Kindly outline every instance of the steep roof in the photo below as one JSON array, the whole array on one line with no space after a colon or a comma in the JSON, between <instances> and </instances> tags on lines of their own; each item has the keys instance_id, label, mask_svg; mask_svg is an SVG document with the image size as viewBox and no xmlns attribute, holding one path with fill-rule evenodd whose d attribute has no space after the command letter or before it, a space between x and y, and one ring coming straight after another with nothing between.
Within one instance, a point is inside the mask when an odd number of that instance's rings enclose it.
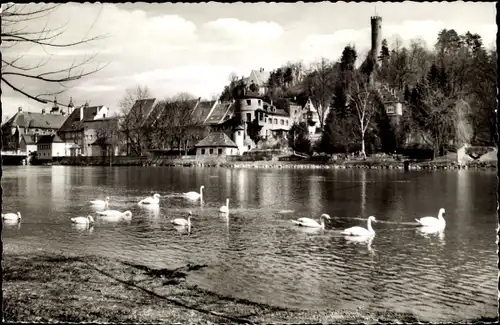
<instances>
[{"instance_id":1,"label":"steep roof","mask_svg":"<svg viewBox=\"0 0 500 325\"><path fill-rule=\"evenodd\" d=\"M53 114L45 114L33 112L26 112L22 111L17 113L5 123L1 127L8 126L8 127L17 126L23 128L29 128L52 129L59 129L63 124L68 117L67 115Z\"/></svg>"},{"instance_id":2,"label":"steep roof","mask_svg":"<svg viewBox=\"0 0 500 325\"><path fill-rule=\"evenodd\" d=\"M222 103L217 103L212 112L205 122L207 124L218 124L223 121L223 119L229 112L230 107L233 106L231 102L226 102Z\"/></svg>"},{"instance_id":3,"label":"steep roof","mask_svg":"<svg viewBox=\"0 0 500 325\"><path fill-rule=\"evenodd\" d=\"M236 147L237 149L237 146L225 133L221 132L215 132L211 133L205 138L196 144L195 147Z\"/></svg>"},{"instance_id":4,"label":"steep roof","mask_svg":"<svg viewBox=\"0 0 500 325\"><path fill-rule=\"evenodd\" d=\"M216 101L200 101L198 105L194 108L193 114L198 120L202 122L205 121L211 110L214 106Z\"/></svg>"},{"instance_id":5,"label":"steep roof","mask_svg":"<svg viewBox=\"0 0 500 325\"><path fill-rule=\"evenodd\" d=\"M52 143L62 143L65 141L62 141L60 137L56 135L44 135L40 137L40 138L37 142L37 144Z\"/></svg>"},{"instance_id":6,"label":"steep roof","mask_svg":"<svg viewBox=\"0 0 500 325\"><path fill-rule=\"evenodd\" d=\"M150 114L154 107L154 104L156 100L155 98L150 98L148 99L140 99L136 100L136 101L130 110L128 114L129 115L142 116L144 120L148 118Z\"/></svg>"},{"instance_id":7,"label":"steep roof","mask_svg":"<svg viewBox=\"0 0 500 325\"><path fill-rule=\"evenodd\" d=\"M22 137L23 138L26 145L36 144L35 143L35 136L33 135L29 135L23 134Z\"/></svg>"},{"instance_id":8,"label":"steep roof","mask_svg":"<svg viewBox=\"0 0 500 325\"><path fill-rule=\"evenodd\" d=\"M94 118L103 106L104 105L98 106L92 106L88 107L82 106L73 110L73 111L69 116L61 127L60 127L58 132L70 132L79 131L83 130L84 126L84 122L93 120ZM83 120L80 119L80 113L83 108Z\"/></svg>"}]
</instances>

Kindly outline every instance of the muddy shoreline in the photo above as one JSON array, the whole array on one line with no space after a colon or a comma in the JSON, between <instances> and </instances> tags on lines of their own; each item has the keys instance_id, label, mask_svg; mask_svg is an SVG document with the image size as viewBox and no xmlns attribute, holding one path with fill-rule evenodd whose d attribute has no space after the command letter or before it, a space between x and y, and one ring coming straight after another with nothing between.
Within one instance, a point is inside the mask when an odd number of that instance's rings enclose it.
<instances>
[{"instance_id":1,"label":"muddy shoreline","mask_svg":"<svg viewBox=\"0 0 500 325\"><path fill-rule=\"evenodd\" d=\"M3 306L4 322L64 322L177 323L322 323L361 323L365 324L406 322L424 322L413 315L392 312L378 313L370 313L359 309L354 311L336 310L309 311L283 308L224 296L186 284L185 279L188 274L209 266L201 265L187 265L178 269L153 270L144 266L93 256L56 253L43 250L23 249L13 245L4 245L2 260L3 276Z\"/></svg>"}]
</instances>

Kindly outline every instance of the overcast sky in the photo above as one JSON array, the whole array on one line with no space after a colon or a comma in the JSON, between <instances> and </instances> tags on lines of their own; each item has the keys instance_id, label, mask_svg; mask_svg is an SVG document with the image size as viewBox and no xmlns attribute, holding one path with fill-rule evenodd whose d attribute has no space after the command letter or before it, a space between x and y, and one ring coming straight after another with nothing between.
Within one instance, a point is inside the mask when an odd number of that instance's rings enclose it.
<instances>
[{"instance_id":1,"label":"overcast sky","mask_svg":"<svg viewBox=\"0 0 500 325\"><path fill-rule=\"evenodd\" d=\"M272 70L289 61L301 60L306 64L323 57L337 61L346 45L353 42L361 56L370 48L370 18L375 12L383 18L382 33L391 46L396 34L408 43L412 38L420 37L432 47L441 28L454 29L459 33L470 31L481 35L487 47L494 47L496 38L495 3L458 2L426 3L409 2L401 3L287 3L229 4L212 2L199 4L63 4L49 16L49 26L67 25L67 31L59 37L58 42L74 41L86 36L109 35L106 39L75 47L62 49L34 46L23 48L24 63L37 62L49 55L51 59L47 67L61 68L81 59L84 55L99 54L88 69L96 68L99 63L110 63L105 69L74 83L73 87L57 97L59 102L68 102L70 95L77 107L88 100L91 105L106 105L117 112L119 99L124 95L125 89L146 84L155 98L164 98L180 92L188 92L198 97L210 98L215 94L221 92L231 72L246 76L254 69ZM40 112L44 105L25 98L2 83L2 122L6 115L12 116L20 105L25 110ZM43 83L23 80L22 87L37 94L58 89ZM3 56L16 55L21 48L2 49ZM43 20L30 22L30 29L35 30L47 22Z\"/></svg>"}]
</instances>

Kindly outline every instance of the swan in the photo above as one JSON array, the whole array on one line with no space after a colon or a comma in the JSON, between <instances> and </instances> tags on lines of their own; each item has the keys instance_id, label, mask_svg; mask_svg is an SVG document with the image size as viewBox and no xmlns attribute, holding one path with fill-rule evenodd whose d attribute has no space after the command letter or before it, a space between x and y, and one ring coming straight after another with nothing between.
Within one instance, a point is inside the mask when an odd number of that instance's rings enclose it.
<instances>
[{"instance_id":1,"label":"swan","mask_svg":"<svg viewBox=\"0 0 500 325\"><path fill-rule=\"evenodd\" d=\"M309 218L304 217L296 220L292 220L292 222L293 222L299 226L307 227L320 228L325 228L324 219L330 219L330 216L327 214L323 214L320 216L320 220L319 224L316 220Z\"/></svg>"},{"instance_id":2,"label":"swan","mask_svg":"<svg viewBox=\"0 0 500 325\"><path fill-rule=\"evenodd\" d=\"M72 223L81 224L93 224L94 222L93 216L89 215L86 217L77 217L71 218Z\"/></svg>"},{"instance_id":3,"label":"swan","mask_svg":"<svg viewBox=\"0 0 500 325\"><path fill-rule=\"evenodd\" d=\"M229 198L227 198L226 201L226 205L221 207L219 211L222 213L229 213Z\"/></svg>"},{"instance_id":4,"label":"swan","mask_svg":"<svg viewBox=\"0 0 500 325\"><path fill-rule=\"evenodd\" d=\"M346 229L342 232L343 235L352 236L370 236L375 235L375 231L373 229L371 225L371 221L376 222L376 220L374 216L370 216L368 219L367 224L367 229L362 227L356 226Z\"/></svg>"},{"instance_id":5,"label":"swan","mask_svg":"<svg viewBox=\"0 0 500 325\"><path fill-rule=\"evenodd\" d=\"M131 211L128 210L124 212L119 211L115 210L104 210L106 211L101 211L95 212L98 214L102 216L113 217L128 217L128 218L132 217L132 215Z\"/></svg>"},{"instance_id":6,"label":"swan","mask_svg":"<svg viewBox=\"0 0 500 325\"><path fill-rule=\"evenodd\" d=\"M17 221L21 220L21 215L19 211L18 210L17 214L15 213L11 213L1 214L2 219L5 220L13 221Z\"/></svg>"},{"instance_id":7,"label":"swan","mask_svg":"<svg viewBox=\"0 0 500 325\"><path fill-rule=\"evenodd\" d=\"M137 204L155 204L155 205L159 204L160 195L156 193L156 194L153 195L153 197L148 197L138 202L140 203Z\"/></svg>"},{"instance_id":8,"label":"swan","mask_svg":"<svg viewBox=\"0 0 500 325\"><path fill-rule=\"evenodd\" d=\"M183 194L189 199L196 200L199 199L197 198L203 199L203 191L204 187L203 184L200 188L200 192L199 193L194 191L188 192Z\"/></svg>"},{"instance_id":9,"label":"swan","mask_svg":"<svg viewBox=\"0 0 500 325\"><path fill-rule=\"evenodd\" d=\"M421 226L432 227L437 227L444 228L446 225L445 219L443 217L445 214L445 209L441 207L438 214L438 218L427 216L429 217L424 217L419 219L415 219Z\"/></svg>"},{"instance_id":10,"label":"swan","mask_svg":"<svg viewBox=\"0 0 500 325\"><path fill-rule=\"evenodd\" d=\"M192 212L191 211L187 212L189 213L187 220L183 218L177 218L171 221L172 224L179 226L186 226L190 227L191 225L191 220L190 220L192 216Z\"/></svg>"},{"instance_id":11,"label":"swan","mask_svg":"<svg viewBox=\"0 0 500 325\"><path fill-rule=\"evenodd\" d=\"M94 200L89 202L93 205L101 206L105 206L107 207L109 203L109 197L106 197L105 200Z\"/></svg>"}]
</instances>

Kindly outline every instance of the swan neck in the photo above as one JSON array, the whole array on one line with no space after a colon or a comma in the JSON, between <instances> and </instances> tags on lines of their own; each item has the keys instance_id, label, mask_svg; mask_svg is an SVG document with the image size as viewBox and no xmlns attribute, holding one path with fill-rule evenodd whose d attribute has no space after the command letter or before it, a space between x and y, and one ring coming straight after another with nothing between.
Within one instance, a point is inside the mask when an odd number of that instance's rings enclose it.
<instances>
[{"instance_id":1,"label":"swan neck","mask_svg":"<svg viewBox=\"0 0 500 325\"><path fill-rule=\"evenodd\" d=\"M373 220L369 219L368 218L367 227L368 231L370 232L374 232L372 227L371 222Z\"/></svg>"}]
</instances>

